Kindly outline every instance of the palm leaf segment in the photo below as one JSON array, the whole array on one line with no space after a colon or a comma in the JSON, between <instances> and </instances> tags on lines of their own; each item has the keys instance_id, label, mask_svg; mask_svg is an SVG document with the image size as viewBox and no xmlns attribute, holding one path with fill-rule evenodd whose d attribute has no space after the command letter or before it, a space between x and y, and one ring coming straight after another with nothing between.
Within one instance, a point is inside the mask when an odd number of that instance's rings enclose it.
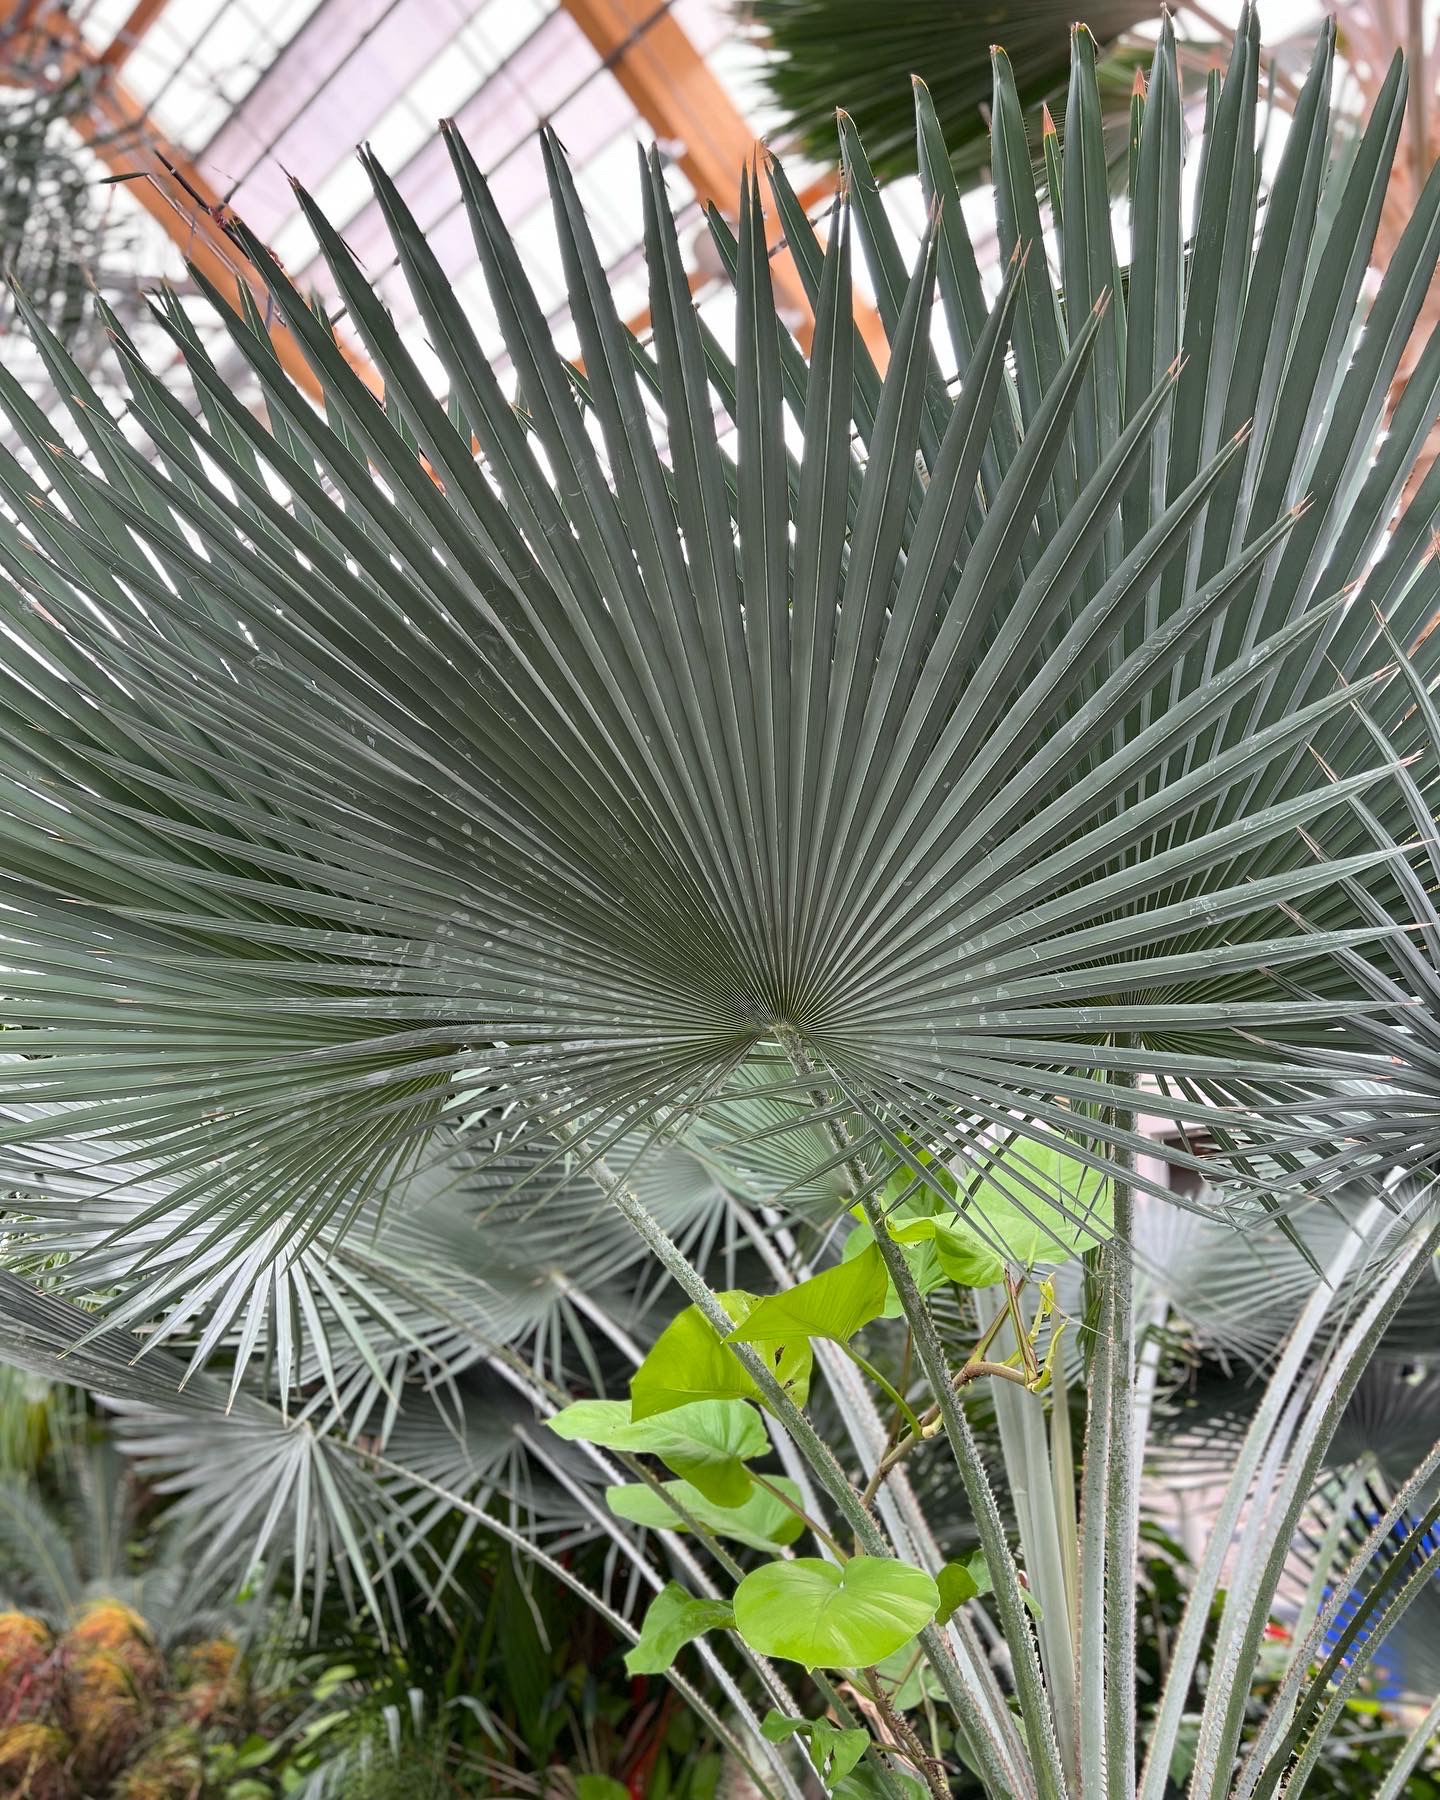
<instances>
[{"instance_id":1,"label":"palm leaf segment","mask_svg":"<svg viewBox=\"0 0 1440 1800\"><path fill-rule=\"evenodd\" d=\"M1273 973L1375 929L1298 835L1318 819L1348 881L1377 882L1388 854L1346 807L1360 786L1401 840L1403 801L1372 781L1383 755L1354 710L1389 658L1374 612L1428 671L1438 567L1423 554L1437 486L1429 480L1375 557L1440 388L1440 344L1432 343L1377 454L1383 399L1440 247L1440 181L1431 179L1357 339L1362 277L1405 99L1398 65L1353 160L1328 168L1329 37L1324 40L1256 233L1257 28L1248 18L1210 115L1190 258L1181 231L1181 127L1170 33L1158 45L1134 168L1131 279L1117 282L1089 36L1075 34L1058 269L1049 271L1013 80L996 55L993 153L1005 281L987 301L927 97L918 94L919 149L933 217L908 274L854 134L842 127L848 188L821 249L777 166L770 187L817 312L808 362L776 319L757 184L746 182L738 239L712 221L737 286L733 359L692 309L658 157L644 168L654 341L641 347L621 327L559 146L545 148L584 376L562 361L481 172L453 132L447 143L522 399L506 396L398 191L365 159L428 336L452 383L442 405L343 242L302 195L354 328L385 382L379 402L269 253L235 227L329 396L319 416L279 371L258 316L221 313L269 411L258 423L168 300L158 306L203 403L192 419L115 332L132 393L128 427L113 423L40 321L33 326L86 447L77 457L2 374L3 400L35 466L0 460L9 663L3 681L5 974L16 1057L0 1079L10 1144L98 1144L161 1184L140 1218L206 1248L307 1243L447 1152L450 1102L484 1088L512 1130L598 1144L701 1106L783 1032L877 1143L969 1139L1019 1111L1042 1138L1094 1113L1093 1161L1124 1134L1103 1116L1115 1070L1142 1068L1201 1104L1291 1080L1291 1036L1320 1013L1343 1049L1344 965L1325 962L1295 999ZM850 323L852 241L857 226L892 344L882 379ZM1404 756L1421 727L1397 703L1387 742ZM1302 895L1313 931L1296 931L1276 904ZM1270 1040L1237 1060L1234 1027Z\"/></svg>"}]
</instances>

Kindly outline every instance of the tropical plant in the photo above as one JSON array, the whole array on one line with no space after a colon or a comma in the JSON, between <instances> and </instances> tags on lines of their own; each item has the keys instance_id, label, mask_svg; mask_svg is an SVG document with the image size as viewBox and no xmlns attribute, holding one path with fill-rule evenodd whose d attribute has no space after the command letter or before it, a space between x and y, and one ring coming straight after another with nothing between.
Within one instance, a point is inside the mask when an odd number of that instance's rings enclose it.
<instances>
[{"instance_id":1,"label":"tropical plant","mask_svg":"<svg viewBox=\"0 0 1440 1800\"><path fill-rule=\"evenodd\" d=\"M1062 110L1070 68L1065 39L1073 14L1047 0L1028 0L991 9L956 8L945 0L900 0L883 14L857 0L736 0L735 11L763 52L760 73L783 121L781 134L818 160L830 160L837 107L846 110L863 139L872 170L880 180L917 172L917 154L907 89L915 76L925 81L957 179L967 187L982 179L989 160L990 50L1002 38L1032 142L1038 141L1045 112ZM1125 146L1134 77L1150 63L1146 49L1131 35L1135 27L1158 18L1160 8L1143 0L1106 0L1088 11L1087 26L1103 50L1097 59L1097 82L1110 160ZM1176 67L1203 80L1201 61L1180 44Z\"/></svg>"},{"instance_id":2,"label":"tropical plant","mask_svg":"<svg viewBox=\"0 0 1440 1800\"><path fill-rule=\"evenodd\" d=\"M97 1599L75 1615L61 1632L32 1614L0 1611L0 1779L5 1793L26 1800L86 1800L101 1794L120 1800L193 1800L230 1791L206 1782L207 1765L249 1743L263 1705L233 1640L221 1637L197 1641L165 1655L138 1614L117 1599ZM242 1800L254 1800L255 1783Z\"/></svg>"},{"instance_id":3,"label":"tropical plant","mask_svg":"<svg viewBox=\"0 0 1440 1800\"><path fill-rule=\"evenodd\" d=\"M916 173L918 152L905 85L912 75L927 82L959 184L970 187L988 177L989 154L987 50L997 36L1009 49L1038 172L1053 164L1066 121L1063 39L1074 9L1037 0L990 9L957 9L945 0L899 0L882 14L854 0L736 0L736 11L762 49L761 73L781 117L777 137L820 159L828 158L837 107L852 116L880 181ZM1392 4L1387 0L1351 0L1335 17L1336 42L1343 73L1338 89L1337 133L1359 130L1382 94L1396 52L1405 54L1410 84L1410 104L1370 254L1377 273L1388 265L1440 151L1440 38L1423 7ZM1112 190L1122 190L1141 115L1133 107L1150 56L1143 30L1159 20L1159 6L1112 4L1090 12L1087 23L1098 39L1097 81ZM1236 32L1207 5L1173 7L1184 35L1176 47L1183 100L1198 115L1206 101L1209 78L1233 48ZM1292 24L1291 35L1271 43L1262 79L1266 102L1283 119L1294 112L1322 8L1316 5L1312 20ZM1440 282L1433 281L1391 385L1394 408L1440 314ZM1416 487L1440 451L1440 432L1412 464L1410 483Z\"/></svg>"},{"instance_id":4,"label":"tropical plant","mask_svg":"<svg viewBox=\"0 0 1440 1800\"><path fill-rule=\"evenodd\" d=\"M254 1754L259 1723L280 1739L298 1706L270 1697L241 1649L255 1621L234 1605L218 1604L214 1588L196 1579L196 1547L149 1504L134 1470L89 1420L84 1426L54 1440L40 1466L0 1478L0 1791L36 1800L77 1800L102 1793L117 1800L196 1800L230 1794L230 1784L205 1779L212 1766ZM254 1800L253 1785L232 1800Z\"/></svg>"},{"instance_id":5,"label":"tropical plant","mask_svg":"<svg viewBox=\"0 0 1440 1800\"><path fill-rule=\"evenodd\" d=\"M1428 1449L1299 1613L1271 1707L1255 1717L1251 1677L1308 1507L1359 1382L1432 1265L1437 1235L1428 1169L1440 1145L1430 880L1440 479L1396 505L1440 398L1440 340L1432 340L1381 438L1385 396L1440 254L1440 175L1431 177L1354 335L1407 88L1397 61L1355 153L1331 158L1332 35L1323 39L1260 212L1258 25L1247 13L1211 107L1189 216L1174 35L1163 31L1137 115L1127 270L1112 236L1092 39L1077 30L1050 271L1014 77L997 52L991 122L1004 279L986 293L929 96L916 92L929 225L909 268L854 129L841 121L846 181L822 246L776 164L769 191L817 315L808 360L775 315L758 177L743 182L738 234L710 219L736 288L734 356L693 307L657 155L643 169L653 338L621 326L559 145L544 147L583 369L563 362L482 174L453 129L445 136L518 387L504 391L402 196L365 158L449 396L440 401L341 238L301 194L346 312L385 384L381 401L262 244L233 230L328 394L322 416L281 372L259 310L216 306L268 410L252 416L170 297L156 307L202 398L192 419L112 320L141 450L32 312L30 322L83 446L67 449L4 373L0 392L29 460L0 459L11 664L0 676L7 1122L0 1178L14 1197L0 1342L17 1364L108 1395L128 1450L204 1529L204 1566L322 1597L329 1580L389 1632L404 1629L401 1577L456 1610L456 1550L483 1530L592 1606L764 1790L795 1800L806 1764L840 1793L943 1791L958 1766L989 1796L1160 1796L1183 1758L1195 1800L1300 1791L1376 1649L1433 1575ZM1134 1626L1140 1476L1155 1382L1137 1312L1145 1195L1300 1249L1312 1272L1252 1405L1141 1742ZM882 377L851 324L852 231L858 232L891 344ZM949 1457L955 1518L922 1512L909 1473ZM592 1587L568 1551L599 1534L614 1558ZM657 1331L654 1267L688 1303ZM1361 1581L1344 1647L1320 1651ZM971 1427L984 1389L999 1457Z\"/></svg>"}]
</instances>

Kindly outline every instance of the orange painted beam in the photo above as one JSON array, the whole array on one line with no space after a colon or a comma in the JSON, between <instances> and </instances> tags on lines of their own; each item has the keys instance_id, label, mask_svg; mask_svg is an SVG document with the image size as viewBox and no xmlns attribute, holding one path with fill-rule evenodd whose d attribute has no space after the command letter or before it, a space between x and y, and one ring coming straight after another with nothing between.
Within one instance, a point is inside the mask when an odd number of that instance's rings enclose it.
<instances>
[{"instance_id":1,"label":"orange painted beam","mask_svg":"<svg viewBox=\"0 0 1440 1800\"><path fill-rule=\"evenodd\" d=\"M268 290L223 229L223 202L191 162L146 122L144 110L118 83L108 82L95 94L90 110L71 121L105 166L115 174L139 176L128 183L130 194L164 229L186 258L228 300L237 305L246 286L264 306ZM283 369L313 401L323 401L322 387L288 327L276 319L269 334ZM377 394L381 389L377 374L353 355L349 359Z\"/></svg>"},{"instance_id":2,"label":"orange painted beam","mask_svg":"<svg viewBox=\"0 0 1440 1800\"><path fill-rule=\"evenodd\" d=\"M95 59L98 65L114 73L120 69L136 48L155 20L168 4L168 0L136 0L136 4L109 44Z\"/></svg>"},{"instance_id":3,"label":"orange painted beam","mask_svg":"<svg viewBox=\"0 0 1440 1800\"><path fill-rule=\"evenodd\" d=\"M164 4L164 0L139 0L107 50L96 54L67 15L48 12L35 28L62 48L71 71L94 70L98 75L89 111L76 118L73 124L112 174L131 177L129 191L205 277L235 302L246 285L264 306L267 290L226 232L224 199L185 153L159 131L144 106L114 74ZM755 152L756 138L719 82L667 9L656 12L647 0L563 0L657 135L671 141L684 134L679 162L700 199L733 209L743 162ZM808 343L813 319L792 259L783 249L774 255L776 300L802 342ZM313 401L323 401L322 389L289 329L277 319L270 330L280 365ZM878 316L857 303L857 322L882 366L887 348ZM357 351L341 342L349 362L375 394L384 391L379 375ZM823 178L801 196L807 207L834 185ZM629 323L638 332L650 325L648 310ZM676 70L684 79L678 96L668 83ZM707 278L696 271L689 278L692 291Z\"/></svg>"},{"instance_id":4,"label":"orange painted beam","mask_svg":"<svg viewBox=\"0 0 1440 1800\"><path fill-rule=\"evenodd\" d=\"M758 146L755 134L670 9L654 0L561 0L642 117L684 173L702 206L712 202L730 217L734 216L743 166L754 158ZM787 253L774 260L773 279L778 307L794 331L808 344L814 318L800 279Z\"/></svg>"},{"instance_id":5,"label":"orange painted beam","mask_svg":"<svg viewBox=\"0 0 1440 1800\"><path fill-rule=\"evenodd\" d=\"M757 155L758 138L717 76L703 58L668 5L658 0L561 0L563 4L645 120L685 174L702 205L712 203L734 218L742 168ZM813 312L774 214L766 222L772 248L772 277L778 310L803 346L808 349L813 330ZM854 319L878 364L883 368L888 357L888 345L879 316L857 297Z\"/></svg>"}]
</instances>

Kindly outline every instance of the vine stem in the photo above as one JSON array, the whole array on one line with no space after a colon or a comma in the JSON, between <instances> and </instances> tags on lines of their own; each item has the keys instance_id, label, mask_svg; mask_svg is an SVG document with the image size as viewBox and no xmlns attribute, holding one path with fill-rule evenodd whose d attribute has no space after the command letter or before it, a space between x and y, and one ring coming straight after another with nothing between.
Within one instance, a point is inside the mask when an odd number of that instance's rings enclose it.
<instances>
[{"instance_id":1,"label":"vine stem","mask_svg":"<svg viewBox=\"0 0 1440 1800\"><path fill-rule=\"evenodd\" d=\"M849 1558L843 1546L796 1501L789 1496L778 1484L758 1471L750 1470L751 1479L802 1521L812 1534L833 1551L838 1561L842 1564Z\"/></svg>"},{"instance_id":2,"label":"vine stem","mask_svg":"<svg viewBox=\"0 0 1440 1800\"><path fill-rule=\"evenodd\" d=\"M949 1789L943 1765L927 1753L917 1733L894 1707L884 1692L879 1669L872 1667L864 1671L871 1685L871 1697L880 1715L902 1752L920 1773L933 1800L949 1800Z\"/></svg>"},{"instance_id":3,"label":"vine stem","mask_svg":"<svg viewBox=\"0 0 1440 1800\"><path fill-rule=\"evenodd\" d=\"M900 1246L890 1237L880 1200L853 1154L845 1163L846 1178L874 1234L913 1336L916 1353L936 1399L991 1574L996 1605L1010 1656L1033 1770L1042 1800L1066 1800L1067 1790L1050 1708L1016 1567L984 1465L959 1398L936 1327ZM776 1034L800 1079L814 1079L817 1072L798 1036L789 1027L779 1027ZM841 1156L854 1149L842 1124L831 1118L824 1128ZM825 1110L823 1093L812 1095L818 1110Z\"/></svg>"},{"instance_id":4,"label":"vine stem","mask_svg":"<svg viewBox=\"0 0 1440 1800\"><path fill-rule=\"evenodd\" d=\"M558 1582L572 1590L608 1624L617 1635L634 1645L640 1638L637 1629L567 1567L517 1530L469 1499L438 1482L377 1453L346 1443L343 1447L370 1468L377 1469L426 1490L480 1523L483 1527L541 1567ZM755 1764L745 1741L733 1732L692 1684L672 1669L665 1674L668 1681L765 1792L775 1792L764 1773ZM779 1791L793 1800L803 1800L785 1763L777 1756L772 1760ZM742 1723L755 1731L755 1721L744 1698L729 1680L720 1664L722 1685L734 1690L729 1693ZM765 1743L757 1731L756 1740Z\"/></svg>"},{"instance_id":5,"label":"vine stem","mask_svg":"<svg viewBox=\"0 0 1440 1800\"><path fill-rule=\"evenodd\" d=\"M896 1466L921 1445L938 1436L942 1420L941 1408L938 1403L928 1409L919 1420L920 1429L902 1440L887 1453L872 1474L861 1497L869 1503L883 1481ZM1030 1390L1030 1382L1024 1372L1007 1363L972 1357L951 1378L951 1387L957 1392L976 1380L983 1378L1005 1379Z\"/></svg>"},{"instance_id":6,"label":"vine stem","mask_svg":"<svg viewBox=\"0 0 1440 1800\"><path fill-rule=\"evenodd\" d=\"M760 1356L746 1343L727 1345L759 1389L760 1395L807 1461L820 1484L867 1554L893 1558L893 1550L872 1514L848 1480L830 1448ZM649 1211L631 1185L598 1161L592 1173L616 1208L723 1340L735 1325L699 1271ZM932 1624L919 1634L928 1659L957 1718L968 1750L988 1790L997 1797L1015 1794L1015 1773L1007 1768L998 1743L973 1695L961 1679L958 1664L941 1629ZM1047 1789L1042 1800L1053 1800Z\"/></svg>"}]
</instances>

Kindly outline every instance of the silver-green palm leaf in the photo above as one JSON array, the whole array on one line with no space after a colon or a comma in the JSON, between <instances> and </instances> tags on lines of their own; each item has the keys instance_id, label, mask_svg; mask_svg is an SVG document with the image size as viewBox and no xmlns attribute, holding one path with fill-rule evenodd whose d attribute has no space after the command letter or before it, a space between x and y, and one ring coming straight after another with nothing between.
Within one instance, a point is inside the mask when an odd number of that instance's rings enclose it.
<instances>
[{"instance_id":1,"label":"silver-green palm leaf","mask_svg":"<svg viewBox=\"0 0 1440 1800\"><path fill-rule=\"evenodd\" d=\"M1440 180L1431 180L1378 295L1361 287L1405 96L1399 67L1353 160L1328 165L1326 38L1256 232L1257 31L1248 19L1213 107L1187 256L1173 40L1158 45L1135 163L1130 273L1121 280L1105 185L1091 41L1077 30L1056 268L1050 269L1012 79L996 55L994 166L1005 281L986 297L926 94L916 112L932 221L908 270L853 133L842 120L846 188L822 250L776 166L769 185L817 314L808 359L776 316L758 181L743 183L738 239L713 220L737 287L733 359L695 314L657 155L644 168L652 342L622 327L559 144L544 145L583 373L562 359L481 171L452 131L453 168L519 387L507 395L399 191L364 157L450 396L440 401L343 241L302 195L352 325L385 386L381 402L264 246L234 229L327 390L322 417L281 373L258 314L221 312L268 411L254 418L168 299L159 305L202 401L193 419L116 331L133 398L125 427L109 418L38 319L33 325L86 445L77 457L3 375L0 393L33 464L0 460L4 623L17 641L0 684L8 1048L9 1142L109 1144L161 1183L138 1225L168 1224L196 1255L302 1246L448 1153L449 1105L481 1088L512 1132L597 1149L702 1107L785 1038L876 1147L946 1136L955 1152L1020 1114L1036 1137L1082 1131L1094 1162L1131 1141L1109 1112L1116 1070L1157 1075L1183 1112L1230 1104L1236 1141L1254 1139L1251 1095L1309 1092L1302 1034L1358 1058L1340 949L1379 930L1346 886L1387 883L1394 856L1346 810L1355 792L1400 829L1404 803L1383 773L1420 729L1383 684L1390 657L1374 608L1428 670L1438 566L1422 554L1437 492L1429 480L1374 560L1440 389L1440 345L1431 345L1377 451L1385 392L1440 251ZM852 237L857 226L891 344L882 378L852 328ZM1386 714L1387 751L1356 717L1357 696ZM1316 865L1305 838L1322 821L1335 866Z\"/></svg>"}]
</instances>

